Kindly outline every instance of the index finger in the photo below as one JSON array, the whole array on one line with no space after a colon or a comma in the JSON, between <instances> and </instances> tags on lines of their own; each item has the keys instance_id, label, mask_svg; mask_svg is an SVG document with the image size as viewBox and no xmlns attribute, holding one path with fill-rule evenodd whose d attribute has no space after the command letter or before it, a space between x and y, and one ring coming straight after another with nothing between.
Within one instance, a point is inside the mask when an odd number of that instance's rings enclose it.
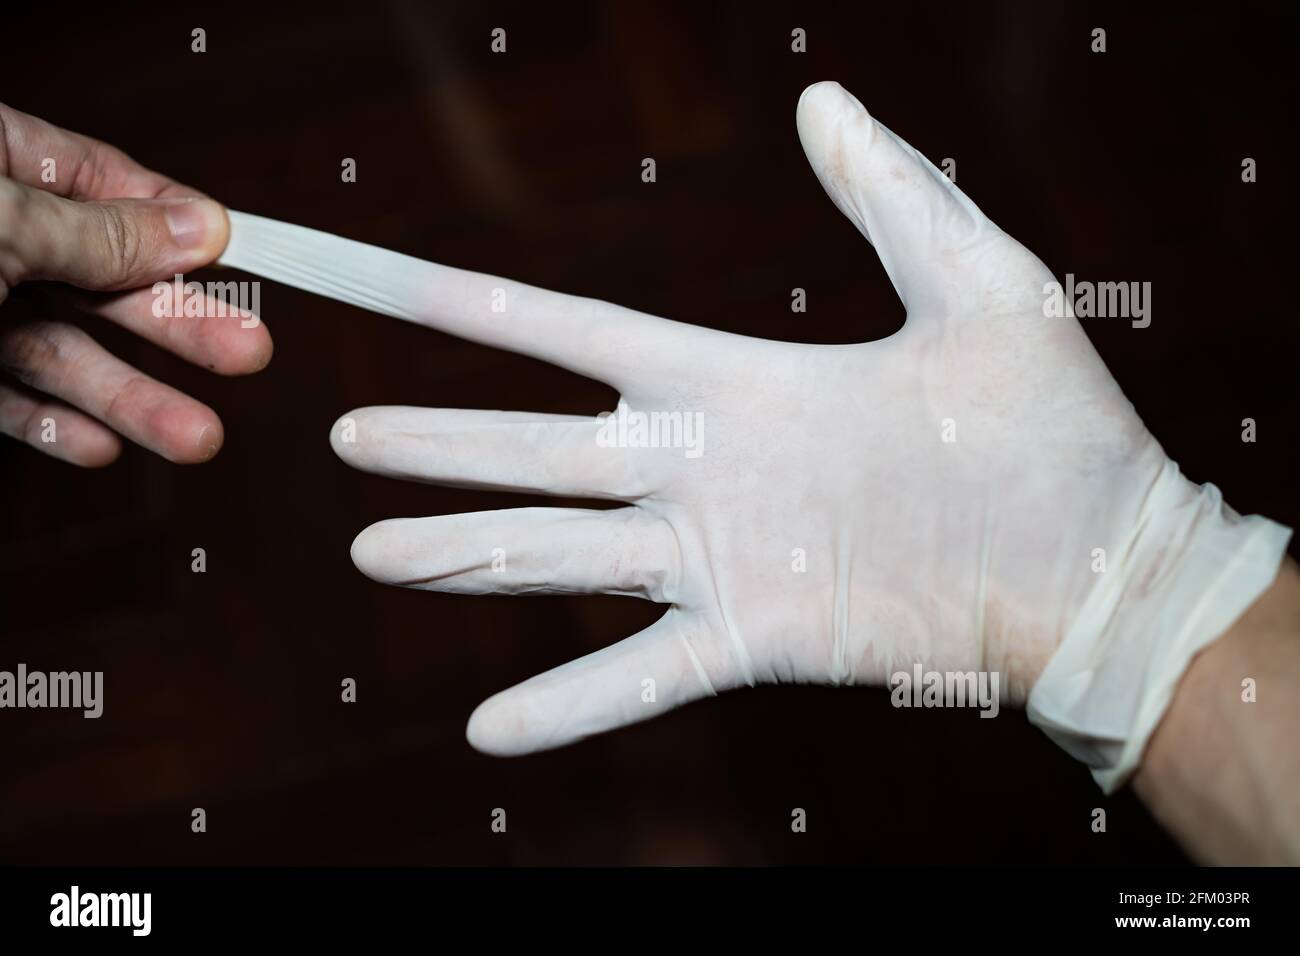
<instances>
[{"instance_id":1,"label":"index finger","mask_svg":"<svg viewBox=\"0 0 1300 956\"><path fill-rule=\"evenodd\" d=\"M124 198L165 198L204 195L199 192L143 167L117 148L89 137L60 128L39 118L0 104L0 173L18 182L74 200L98 200ZM46 160L53 160L54 179L48 179Z\"/></svg>"},{"instance_id":2,"label":"index finger","mask_svg":"<svg viewBox=\"0 0 1300 956\"><path fill-rule=\"evenodd\" d=\"M230 210L231 239L218 263L386 315L422 324L475 342L529 355L635 394L643 394L667 376L681 377L716 352L712 338L740 339L727 333L664 319L594 299L545 290L508 279L453 268L315 230Z\"/></svg>"}]
</instances>

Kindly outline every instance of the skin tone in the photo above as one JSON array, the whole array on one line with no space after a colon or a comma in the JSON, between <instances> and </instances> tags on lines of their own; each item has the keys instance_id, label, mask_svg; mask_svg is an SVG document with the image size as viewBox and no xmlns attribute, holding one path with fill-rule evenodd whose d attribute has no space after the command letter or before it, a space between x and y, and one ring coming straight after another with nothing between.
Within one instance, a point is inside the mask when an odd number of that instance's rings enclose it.
<instances>
[{"instance_id":1,"label":"skin tone","mask_svg":"<svg viewBox=\"0 0 1300 956\"><path fill-rule=\"evenodd\" d=\"M1294 736L1300 726L1300 569L1290 558L1285 560L1273 585L1229 631L1198 654L1185 674L1169 709L1150 741L1142 765L1132 780L1137 794L1194 859L1213 865L1300 865L1300 752ZM1244 703L1242 682L1248 677L1256 681L1256 702Z\"/></svg>"},{"instance_id":2,"label":"skin tone","mask_svg":"<svg viewBox=\"0 0 1300 956\"><path fill-rule=\"evenodd\" d=\"M120 456L123 436L175 463L199 463L214 457L223 442L222 422L211 408L122 362L75 325L40 318L39 297L54 294L221 375L241 375L258 371L271 360L272 342L263 323L245 329L237 319L154 317L152 284L206 265L222 254L230 234L225 209L196 191L142 167L115 148L55 126L0 104L0 369L0 431L74 465L104 467ZM42 442L45 420L56 422L56 441ZM11 296L18 284L43 281L67 284L54 287L32 285ZM53 159L54 182L45 180Z\"/></svg>"}]
</instances>

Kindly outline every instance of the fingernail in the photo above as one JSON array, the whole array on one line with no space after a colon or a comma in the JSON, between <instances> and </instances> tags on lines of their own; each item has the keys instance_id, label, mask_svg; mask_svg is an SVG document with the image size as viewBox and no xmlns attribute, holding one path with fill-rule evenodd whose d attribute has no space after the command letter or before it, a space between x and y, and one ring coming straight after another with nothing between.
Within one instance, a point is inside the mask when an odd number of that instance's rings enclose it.
<instances>
[{"instance_id":1,"label":"fingernail","mask_svg":"<svg viewBox=\"0 0 1300 956\"><path fill-rule=\"evenodd\" d=\"M178 247L185 249L196 249L212 243L224 228L224 213L220 205L213 201L202 199L190 199L169 205L165 212L169 230Z\"/></svg>"},{"instance_id":2,"label":"fingernail","mask_svg":"<svg viewBox=\"0 0 1300 956\"><path fill-rule=\"evenodd\" d=\"M218 446L214 440L215 436L212 426L204 426L200 432L197 443L201 462L205 462L210 460L217 454Z\"/></svg>"}]
</instances>

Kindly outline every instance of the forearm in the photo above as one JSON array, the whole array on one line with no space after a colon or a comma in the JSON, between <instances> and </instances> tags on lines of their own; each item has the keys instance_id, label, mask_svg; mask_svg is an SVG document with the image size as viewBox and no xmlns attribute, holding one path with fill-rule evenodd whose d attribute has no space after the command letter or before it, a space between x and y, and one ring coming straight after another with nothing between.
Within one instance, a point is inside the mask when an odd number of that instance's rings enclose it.
<instances>
[{"instance_id":1,"label":"forearm","mask_svg":"<svg viewBox=\"0 0 1300 956\"><path fill-rule=\"evenodd\" d=\"M1149 743L1142 764L1132 780L1137 794L1194 859L1211 864L1300 864L1300 572L1290 558L1285 560L1274 583L1229 631L1196 656L1180 682L1172 703ZM1253 702L1244 682L1254 681Z\"/></svg>"}]
</instances>

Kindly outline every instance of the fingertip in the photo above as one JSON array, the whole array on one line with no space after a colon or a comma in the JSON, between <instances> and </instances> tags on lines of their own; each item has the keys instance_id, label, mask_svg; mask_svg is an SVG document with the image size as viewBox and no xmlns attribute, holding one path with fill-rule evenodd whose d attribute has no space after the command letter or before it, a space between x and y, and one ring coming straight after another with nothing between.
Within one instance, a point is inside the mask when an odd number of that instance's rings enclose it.
<instances>
[{"instance_id":1,"label":"fingertip","mask_svg":"<svg viewBox=\"0 0 1300 956\"><path fill-rule=\"evenodd\" d=\"M214 414L212 422L202 427L199 432L195 445L196 463L201 463L211 460L217 454L224 443L224 428L220 421Z\"/></svg>"},{"instance_id":2,"label":"fingertip","mask_svg":"<svg viewBox=\"0 0 1300 956\"><path fill-rule=\"evenodd\" d=\"M821 81L806 88L801 95L796 112L796 125L802 143L814 166L826 161L835 154L845 133L844 127L845 121L871 122L870 115L863 105L836 81Z\"/></svg>"},{"instance_id":3,"label":"fingertip","mask_svg":"<svg viewBox=\"0 0 1300 956\"><path fill-rule=\"evenodd\" d=\"M260 324L258 327L262 329L262 334L258 339L258 350L255 355L260 364L251 369L251 373L259 372L268 367L274 355L274 341L269 331L264 324Z\"/></svg>"},{"instance_id":4,"label":"fingertip","mask_svg":"<svg viewBox=\"0 0 1300 956\"><path fill-rule=\"evenodd\" d=\"M224 443L224 429L220 420L210 408L188 399L184 405L174 405L161 409L154 417L148 433L155 436L156 443L150 443L154 451L175 464L202 464L214 458Z\"/></svg>"},{"instance_id":5,"label":"fingertip","mask_svg":"<svg viewBox=\"0 0 1300 956\"><path fill-rule=\"evenodd\" d=\"M492 755L492 751L489 746L484 734L484 719L482 715L486 701L477 706L467 722L465 732L466 740L473 749L485 754Z\"/></svg>"},{"instance_id":6,"label":"fingertip","mask_svg":"<svg viewBox=\"0 0 1300 956\"><path fill-rule=\"evenodd\" d=\"M339 417L331 427L329 439L332 449L341 459L348 461L354 456L357 450L358 421L363 413L363 409L354 409Z\"/></svg>"},{"instance_id":7,"label":"fingertip","mask_svg":"<svg viewBox=\"0 0 1300 956\"><path fill-rule=\"evenodd\" d=\"M355 567L365 575L369 557L367 536L370 531L369 527L356 534L350 546L350 557Z\"/></svg>"},{"instance_id":8,"label":"fingertip","mask_svg":"<svg viewBox=\"0 0 1300 956\"><path fill-rule=\"evenodd\" d=\"M528 748L520 746L520 735L507 733L503 726L502 709L500 705L501 694L497 694L480 703L471 714L466 726L466 740L472 748L488 756L501 757L519 756L531 752Z\"/></svg>"},{"instance_id":9,"label":"fingertip","mask_svg":"<svg viewBox=\"0 0 1300 956\"><path fill-rule=\"evenodd\" d=\"M120 457L123 447L121 440L116 434L98 422L82 418L75 414L64 414L65 439L58 443L62 448L46 447L51 453L69 463L82 468L97 469L111 465Z\"/></svg>"},{"instance_id":10,"label":"fingertip","mask_svg":"<svg viewBox=\"0 0 1300 956\"><path fill-rule=\"evenodd\" d=\"M842 91L843 87L835 80L823 80L811 84L804 89L800 97L799 105L802 106L809 101L832 95L837 91Z\"/></svg>"},{"instance_id":11,"label":"fingertip","mask_svg":"<svg viewBox=\"0 0 1300 956\"><path fill-rule=\"evenodd\" d=\"M82 467L93 469L104 468L114 463L120 457L123 446L117 435L105 429L86 433L77 450L76 464Z\"/></svg>"},{"instance_id":12,"label":"fingertip","mask_svg":"<svg viewBox=\"0 0 1300 956\"><path fill-rule=\"evenodd\" d=\"M388 573L389 557L389 545L386 527L391 522L381 521L366 528L356 535L350 548L350 555L355 567L367 577L379 583L392 583L392 575Z\"/></svg>"},{"instance_id":13,"label":"fingertip","mask_svg":"<svg viewBox=\"0 0 1300 956\"><path fill-rule=\"evenodd\" d=\"M270 363L273 356L274 346L270 333L259 319L255 325L237 328L225 334L220 350L209 365L210 370L222 375L241 376L255 374L265 369Z\"/></svg>"},{"instance_id":14,"label":"fingertip","mask_svg":"<svg viewBox=\"0 0 1300 956\"><path fill-rule=\"evenodd\" d=\"M797 110L798 116L831 115L841 114L847 111L853 113L867 113L862 103L839 83L832 80L815 82L803 90L798 103Z\"/></svg>"}]
</instances>

